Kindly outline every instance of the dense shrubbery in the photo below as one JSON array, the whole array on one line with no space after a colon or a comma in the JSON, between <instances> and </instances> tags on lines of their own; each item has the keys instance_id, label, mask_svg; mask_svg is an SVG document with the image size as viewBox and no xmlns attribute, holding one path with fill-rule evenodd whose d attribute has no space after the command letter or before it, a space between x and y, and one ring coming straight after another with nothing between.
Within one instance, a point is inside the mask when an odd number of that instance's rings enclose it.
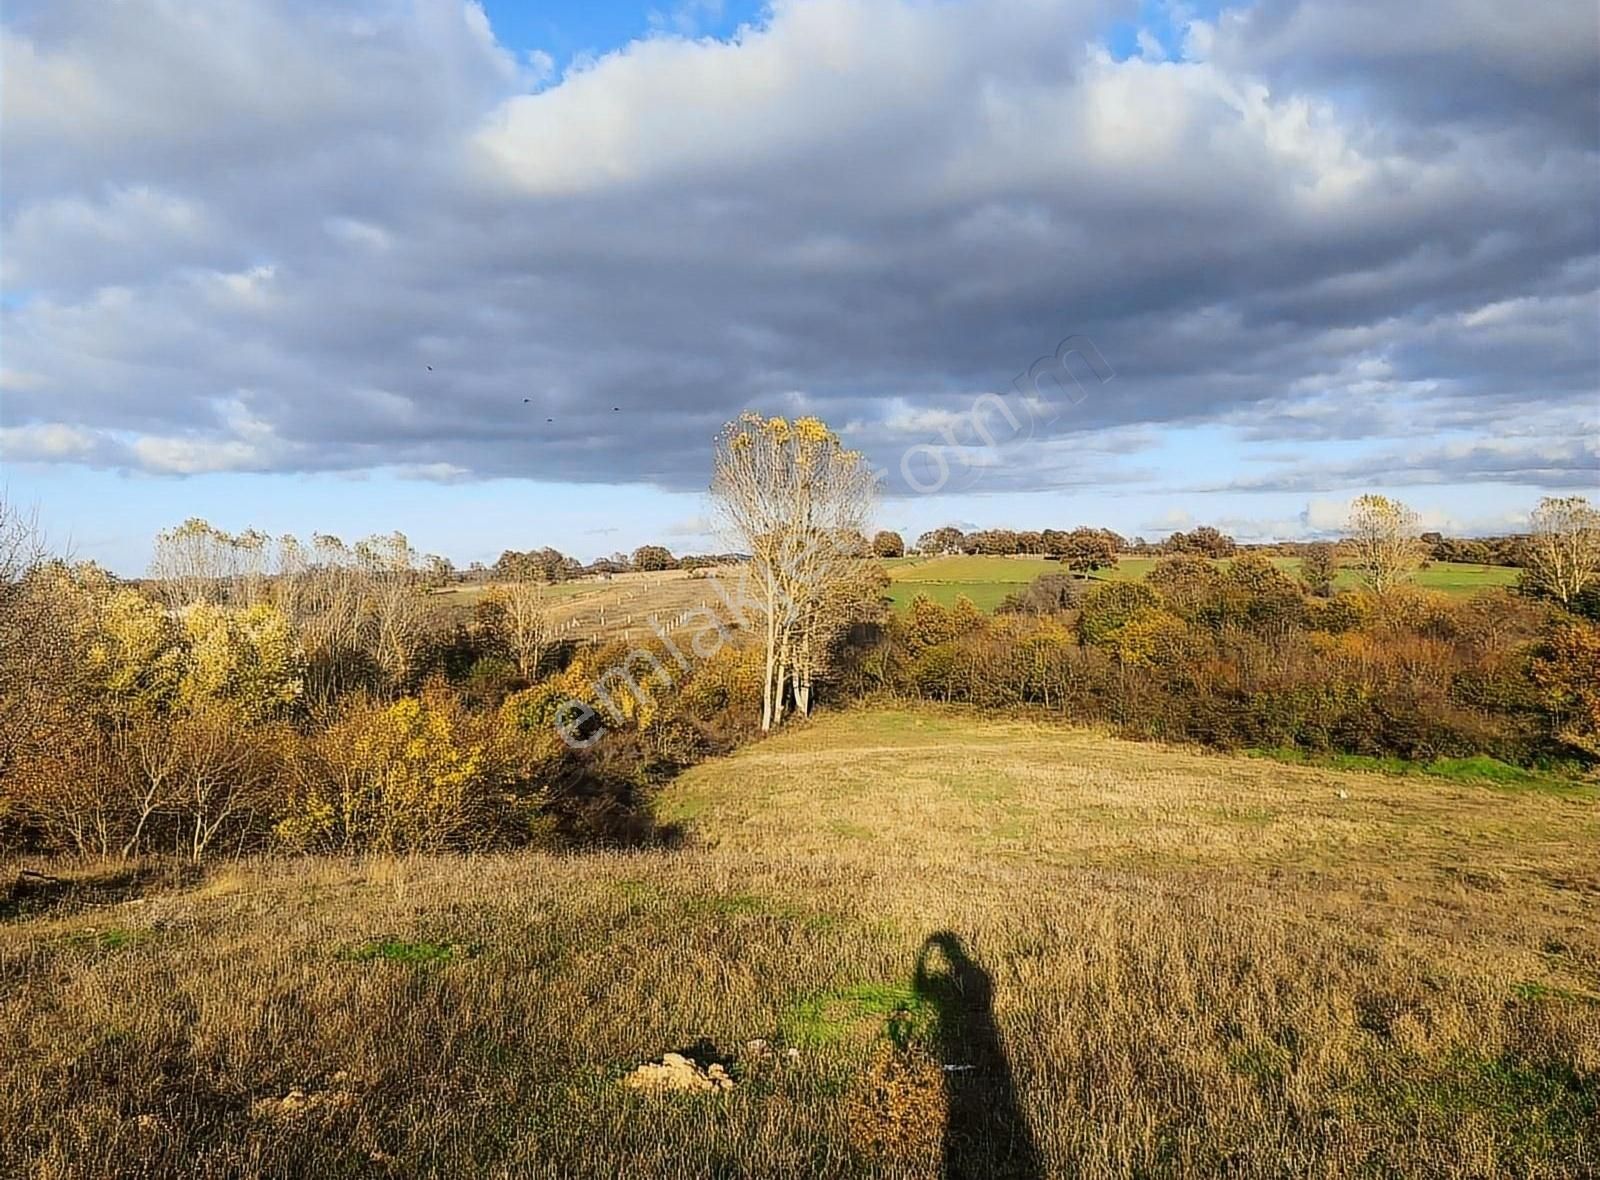
<instances>
[{"instance_id":1,"label":"dense shrubbery","mask_svg":"<svg viewBox=\"0 0 1600 1180\"><path fill-rule=\"evenodd\" d=\"M1246 554L1221 571L1197 556L1164 559L1143 583L1101 582L1071 594L1054 584L1012 598L1012 612L987 620L962 600L949 609L919 598L903 616L887 619L872 640L851 653L850 688L1001 709L1036 704L1076 720L1111 723L1129 735L1201 742L1225 748L1293 746L1310 750L1425 758L1486 753L1516 763L1600 754L1600 628L1538 601L1500 590L1459 602L1407 588L1379 597L1359 592L1314 598L1264 558Z\"/></svg>"},{"instance_id":2,"label":"dense shrubbery","mask_svg":"<svg viewBox=\"0 0 1600 1180\"><path fill-rule=\"evenodd\" d=\"M517 740L522 732L493 712L466 710L456 695L441 686L388 703L365 699L353 700L330 725L310 731L295 747L273 834L291 847L320 851L416 851L522 842L535 827L537 744Z\"/></svg>"},{"instance_id":3,"label":"dense shrubbery","mask_svg":"<svg viewBox=\"0 0 1600 1180\"><path fill-rule=\"evenodd\" d=\"M1059 574L1046 574L1038 577L1022 591L1008 594L997 609L999 614L1050 614L1075 608L1089 585L1085 579Z\"/></svg>"},{"instance_id":4,"label":"dense shrubbery","mask_svg":"<svg viewBox=\"0 0 1600 1180\"><path fill-rule=\"evenodd\" d=\"M398 534L349 548L325 536L267 576L256 535L233 539L194 521L164 536L159 579L141 588L21 548L0 518L0 837L14 846L115 856L164 851L194 858L242 850L395 851L505 847L544 839L633 840L649 835L648 792L681 769L747 739L759 727L765 671L761 649L724 643L706 659L660 643L556 643L527 586L497 587L470 623L444 619L430 610L426 569ZM1384 593L1332 593L1324 577L1293 578L1256 552L1219 566L1196 551L1164 557L1141 583L1046 574L988 618L963 598L950 609L919 597L899 616L873 605L876 583L843 615L814 661L826 700L882 693L1001 709L1035 706L1074 720L1112 724L1130 736L1418 758L1486 754L1517 763L1600 758L1600 631L1580 594L1570 608L1505 590L1456 601L1401 586ZM561 710L573 701L592 711L580 738L605 730L604 740L572 748L560 738Z\"/></svg>"},{"instance_id":5,"label":"dense shrubbery","mask_svg":"<svg viewBox=\"0 0 1600 1180\"><path fill-rule=\"evenodd\" d=\"M652 785L710 753L730 748L759 717L761 666L734 648L684 669L662 649L556 644L531 601L514 586L492 597L470 626L447 619L430 609L425 572L399 538L353 550L321 537L321 556L254 579L193 571L133 588L90 566L71 567L34 553L0 575L0 831L4 845L107 856L171 852L191 857L275 847L313 851L398 851L503 847L559 835L588 841L647 835L640 801ZM568 699L591 703L615 732L593 749L572 749L558 736L554 710ZM180 531L185 559L238 541L193 522ZM382 560L344 561L348 553L378 554ZM633 681L606 675L619 666Z\"/></svg>"}]
</instances>

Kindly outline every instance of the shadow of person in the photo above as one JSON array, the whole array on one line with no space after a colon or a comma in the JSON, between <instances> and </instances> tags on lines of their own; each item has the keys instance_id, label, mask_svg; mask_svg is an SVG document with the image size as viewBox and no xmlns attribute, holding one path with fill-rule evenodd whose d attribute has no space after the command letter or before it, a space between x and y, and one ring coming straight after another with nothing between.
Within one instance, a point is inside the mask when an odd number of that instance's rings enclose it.
<instances>
[{"instance_id":1,"label":"shadow of person","mask_svg":"<svg viewBox=\"0 0 1600 1180\"><path fill-rule=\"evenodd\" d=\"M943 1176L955 1180L985 1180L1004 1177L1008 1180L1032 1180L1043 1176L1042 1161L1028 1123L1018 1101L1009 1062L1001 1044L993 1010L993 986L989 974L968 956L958 936L947 931L929 935L918 956L913 982L916 995L936 1008L938 1048L944 1069L947 1111L943 1151Z\"/></svg>"}]
</instances>

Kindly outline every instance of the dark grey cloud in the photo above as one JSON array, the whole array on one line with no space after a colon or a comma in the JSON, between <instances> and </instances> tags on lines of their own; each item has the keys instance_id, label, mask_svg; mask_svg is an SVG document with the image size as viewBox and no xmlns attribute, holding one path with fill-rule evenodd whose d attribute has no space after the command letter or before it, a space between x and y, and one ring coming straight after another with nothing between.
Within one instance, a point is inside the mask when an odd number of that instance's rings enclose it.
<instances>
[{"instance_id":1,"label":"dark grey cloud","mask_svg":"<svg viewBox=\"0 0 1600 1180\"><path fill-rule=\"evenodd\" d=\"M1474 444L1424 469L1454 478L1567 486L1593 450L1542 463L1534 452L1569 445L1600 397L1600 175L1592 9L1557 2L1505 19L1488 6L1416 7L1270 2L1191 28L1187 61L1113 61L1092 46L1102 13L1080 4L914 5L836 1L777 5L769 25L732 44L654 37L548 82L520 69L475 8L441 0L323 7L278 0L222 5L61 3L15 9L4 26L4 124L0 124L5 456L172 472L396 469L419 478L531 477L703 487L712 434L742 407L822 414L894 474L901 455L1075 332L1093 339L1118 375L1056 421L1030 424L1026 448L953 488L1022 489L1170 480L1149 455L1167 426L1218 423L1263 448L1302 441L1403 439L1447 428L1485 445L1506 420L1540 410L1525 462ZM1306 465L1292 486L1402 472L1403 466Z\"/></svg>"},{"instance_id":2,"label":"dark grey cloud","mask_svg":"<svg viewBox=\"0 0 1600 1180\"><path fill-rule=\"evenodd\" d=\"M1600 9L1587 0L1547 0L1522 6L1486 0L1416 0L1400 6L1384 0L1266 0L1225 12L1205 41L1213 59L1288 87L1309 86L1336 92L1349 102L1398 107L1408 119L1401 129L1423 151L1430 140L1420 129L1439 123L1470 123L1514 131L1519 139L1542 141L1545 131L1591 147L1600 123Z\"/></svg>"}]
</instances>

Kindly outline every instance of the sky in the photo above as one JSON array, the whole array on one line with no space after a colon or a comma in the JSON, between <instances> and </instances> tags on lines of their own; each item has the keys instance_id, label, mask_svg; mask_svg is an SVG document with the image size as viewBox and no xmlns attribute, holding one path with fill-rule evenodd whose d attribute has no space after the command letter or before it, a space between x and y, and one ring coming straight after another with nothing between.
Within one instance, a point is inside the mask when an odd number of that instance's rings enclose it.
<instances>
[{"instance_id":1,"label":"sky","mask_svg":"<svg viewBox=\"0 0 1600 1180\"><path fill-rule=\"evenodd\" d=\"M819 415L884 473L878 523L913 536L930 528L1107 526L1147 538L1208 522L1247 540L1331 536L1356 493L1397 494L1444 532L1515 530L1542 494L1600 494L1600 16L1591 1L1273 0L1234 4L1067 0L607 3L419 0L9 0L0 19L0 483L8 500L36 507L54 545L128 575L143 572L154 532L197 514L224 528L357 537L396 529L460 565L547 544L585 559L658 541L681 553L733 547L714 532L706 493L713 435L740 411Z\"/></svg>"}]
</instances>

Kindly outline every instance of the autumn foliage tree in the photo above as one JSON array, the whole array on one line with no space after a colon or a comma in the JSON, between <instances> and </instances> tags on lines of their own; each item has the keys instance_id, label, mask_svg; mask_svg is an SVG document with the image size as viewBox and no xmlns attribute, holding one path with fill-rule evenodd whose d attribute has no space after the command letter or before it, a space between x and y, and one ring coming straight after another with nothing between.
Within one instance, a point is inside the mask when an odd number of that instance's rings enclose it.
<instances>
[{"instance_id":1,"label":"autumn foliage tree","mask_svg":"<svg viewBox=\"0 0 1600 1180\"><path fill-rule=\"evenodd\" d=\"M960 552L965 535L960 529L947 525L922 533L917 540L917 549L922 555L934 556Z\"/></svg>"},{"instance_id":2,"label":"autumn foliage tree","mask_svg":"<svg viewBox=\"0 0 1600 1180\"><path fill-rule=\"evenodd\" d=\"M74 674L76 666L70 624L51 595L46 566L46 551L33 513L26 513L0 495L0 719L0 782L18 757L41 743L47 743L65 705L55 688Z\"/></svg>"},{"instance_id":3,"label":"autumn foliage tree","mask_svg":"<svg viewBox=\"0 0 1600 1180\"><path fill-rule=\"evenodd\" d=\"M1543 498L1530 517L1531 533L1525 548L1524 582L1530 589L1570 607L1600 575L1600 513L1581 495L1560 498Z\"/></svg>"},{"instance_id":4,"label":"autumn foliage tree","mask_svg":"<svg viewBox=\"0 0 1600 1180\"><path fill-rule=\"evenodd\" d=\"M1055 557L1067 568L1075 572L1084 573L1116 566L1119 538L1107 530L1080 527L1067 532L1044 529L1043 542L1047 553Z\"/></svg>"},{"instance_id":5,"label":"autumn foliage tree","mask_svg":"<svg viewBox=\"0 0 1600 1180\"><path fill-rule=\"evenodd\" d=\"M34 745L8 775L12 801L24 820L55 844L86 854L125 856L152 849L178 851L198 860L217 842L251 833L269 812L277 727L302 694L301 653L281 612L265 602L242 608L198 600L177 611L90 568L59 567L50 574L49 593L67 626L77 674L44 686L61 700L51 742Z\"/></svg>"},{"instance_id":6,"label":"autumn foliage tree","mask_svg":"<svg viewBox=\"0 0 1600 1180\"><path fill-rule=\"evenodd\" d=\"M1350 509L1346 531L1352 558L1351 564L1359 573L1364 584L1375 594L1383 595L1408 578L1423 559L1424 548L1419 538L1418 515L1401 501L1377 494L1365 494L1355 500Z\"/></svg>"},{"instance_id":7,"label":"autumn foliage tree","mask_svg":"<svg viewBox=\"0 0 1600 1180\"><path fill-rule=\"evenodd\" d=\"M551 547L544 548L522 552L514 550L505 550L493 565L494 576L499 580L561 582L576 576L580 569L579 562Z\"/></svg>"},{"instance_id":8,"label":"autumn foliage tree","mask_svg":"<svg viewBox=\"0 0 1600 1180\"><path fill-rule=\"evenodd\" d=\"M495 725L495 717L470 714L448 693L428 692L387 704L358 701L304 746L293 767L285 815L276 826L276 836L285 843L301 850L402 852L481 847L496 843L517 820L516 759L506 746L507 728Z\"/></svg>"},{"instance_id":9,"label":"autumn foliage tree","mask_svg":"<svg viewBox=\"0 0 1600 1180\"><path fill-rule=\"evenodd\" d=\"M1235 539L1212 526L1199 526L1187 533L1180 531L1172 533L1163 546L1170 553L1187 553L1215 559L1228 558L1237 551Z\"/></svg>"},{"instance_id":10,"label":"autumn foliage tree","mask_svg":"<svg viewBox=\"0 0 1600 1180\"><path fill-rule=\"evenodd\" d=\"M631 563L634 569L645 572L657 572L678 568L678 561L667 548L660 545L648 544L637 547L632 556Z\"/></svg>"},{"instance_id":11,"label":"autumn foliage tree","mask_svg":"<svg viewBox=\"0 0 1600 1180\"><path fill-rule=\"evenodd\" d=\"M770 729L782 719L787 694L801 713L807 712L820 653L862 577L861 567L866 554L859 543L875 502L876 483L861 453L847 449L820 419L804 417L791 420L746 413L725 427L716 444L711 492L725 528L750 557L750 570L762 619L765 654L762 729Z\"/></svg>"},{"instance_id":12,"label":"autumn foliage tree","mask_svg":"<svg viewBox=\"0 0 1600 1180\"><path fill-rule=\"evenodd\" d=\"M1557 735L1570 746L1596 758L1600 758L1600 626L1588 622L1573 621L1558 625L1551 632L1532 665L1532 676L1545 695L1545 701L1554 714Z\"/></svg>"}]
</instances>

